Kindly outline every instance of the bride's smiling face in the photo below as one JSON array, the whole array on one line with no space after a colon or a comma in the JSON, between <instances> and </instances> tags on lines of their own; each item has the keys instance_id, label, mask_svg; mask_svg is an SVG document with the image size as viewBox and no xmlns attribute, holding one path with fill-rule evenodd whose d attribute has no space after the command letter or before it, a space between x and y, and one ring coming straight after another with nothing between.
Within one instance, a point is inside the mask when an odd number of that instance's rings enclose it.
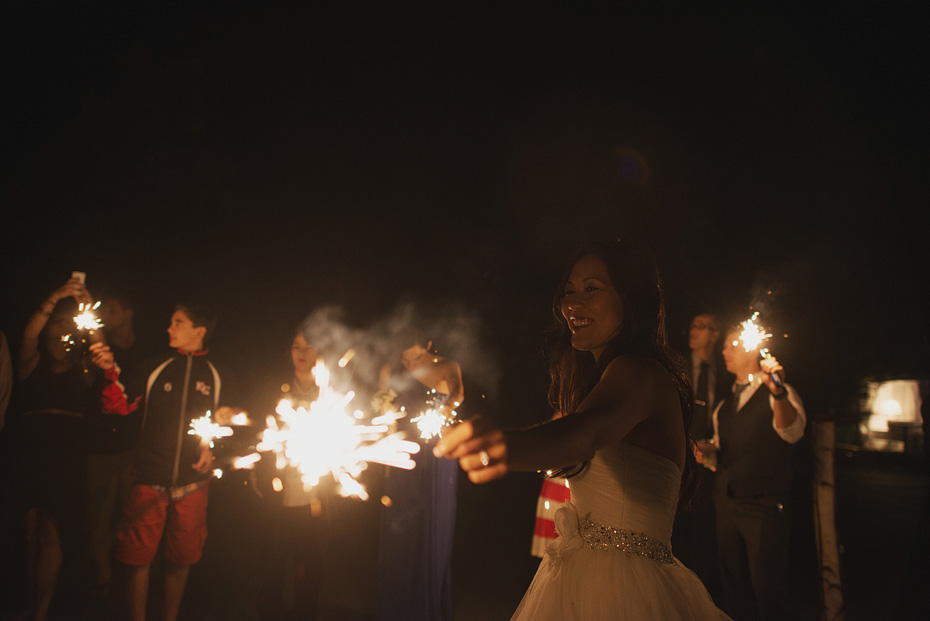
<instances>
[{"instance_id":1,"label":"bride's smiling face","mask_svg":"<svg viewBox=\"0 0 930 621\"><path fill-rule=\"evenodd\" d=\"M593 255L587 255L580 258L574 265L564 288L561 304L561 311L572 333L572 347L582 351L589 351L598 359L608 345L620 332L622 328L624 312L622 299L612 284L606 265L601 258Z\"/></svg>"}]
</instances>

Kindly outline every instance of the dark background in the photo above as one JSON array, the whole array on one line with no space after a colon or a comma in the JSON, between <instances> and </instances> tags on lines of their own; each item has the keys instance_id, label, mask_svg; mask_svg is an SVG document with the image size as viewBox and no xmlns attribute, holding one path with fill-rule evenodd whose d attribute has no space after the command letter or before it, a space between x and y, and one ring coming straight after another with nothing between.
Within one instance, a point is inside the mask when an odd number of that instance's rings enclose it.
<instances>
[{"instance_id":1,"label":"dark background","mask_svg":"<svg viewBox=\"0 0 930 621\"><path fill-rule=\"evenodd\" d=\"M409 302L435 327L439 351L459 359L483 407L509 425L546 417L544 367L539 353L551 298L567 257L582 239L611 235L640 240L653 250L665 280L670 334L683 348L691 315L710 310L737 321L760 307L777 337L771 344L813 415L855 416L854 400L863 377L928 377L925 217L928 124L923 89L928 55L922 23L906 3L816 9L799 2L643 9L619 4L546 8L537 3L488 7L463 5L414 11L344 2L339 9L298 2L108 5L101 3L8 2L2 22L3 103L0 327L15 344L31 311L74 270L84 270L92 293L123 292L137 299L142 329L159 344L173 303L194 298L212 303L221 316L215 347L256 387L281 366L294 325L315 308L330 304L342 309L346 326L366 332Z\"/></svg>"},{"instance_id":2,"label":"dark background","mask_svg":"<svg viewBox=\"0 0 930 621\"><path fill-rule=\"evenodd\" d=\"M449 7L417 12L350 4L338 10L293 3L122 6L15 2L4 20L2 329L15 337L33 308L75 269L87 272L91 292L126 291L138 300L143 322L160 335L173 302L194 298L212 302L222 317L216 346L235 358L277 356L294 325L317 305L336 304L349 324L363 328L388 315L400 300L416 300L421 308L478 318L474 341L503 362L487 387L508 394L525 386L505 384L510 373L537 364L541 330L548 324L548 301L569 253L585 237L615 235L641 240L654 250L666 283L670 333L681 346L691 314L707 309L738 320L760 303L777 338L771 344L817 410L846 405L846 395L863 375L927 376L924 223L927 125L920 85L927 53L913 13L901 6L812 11L797 4L640 10L626 5L545 9L539 6Z\"/></svg>"}]
</instances>

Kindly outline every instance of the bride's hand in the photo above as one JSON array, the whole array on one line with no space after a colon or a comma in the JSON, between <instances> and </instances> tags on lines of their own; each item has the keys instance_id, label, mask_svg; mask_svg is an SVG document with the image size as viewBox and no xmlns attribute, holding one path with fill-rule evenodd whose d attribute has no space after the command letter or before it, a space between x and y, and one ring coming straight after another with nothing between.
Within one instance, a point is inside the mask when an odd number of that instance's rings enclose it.
<instances>
[{"instance_id":1,"label":"bride's hand","mask_svg":"<svg viewBox=\"0 0 930 621\"><path fill-rule=\"evenodd\" d=\"M433 450L435 456L450 459L458 459L461 467L468 475L469 479L475 483L483 483L503 477L508 471L506 434L489 420L480 416L476 416L446 431Z\"/></svg>"}]
</instances>

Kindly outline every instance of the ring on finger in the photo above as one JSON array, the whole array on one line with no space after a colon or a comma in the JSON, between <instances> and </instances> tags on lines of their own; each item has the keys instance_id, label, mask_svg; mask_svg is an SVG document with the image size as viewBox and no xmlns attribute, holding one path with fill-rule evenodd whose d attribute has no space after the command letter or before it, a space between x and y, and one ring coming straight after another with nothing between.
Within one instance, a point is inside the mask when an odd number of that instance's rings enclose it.
<instances>
[{"instance_id":1,"label":"ring on finger","mask_svg":"<svg viewBox=\"0 0 930 621\"><path fill-rule=\"evenodd\" d=\"M479 451L479 458L482 466L488 466L490 462L490 456L486 450Z\"/></svg>"}]
</instances>

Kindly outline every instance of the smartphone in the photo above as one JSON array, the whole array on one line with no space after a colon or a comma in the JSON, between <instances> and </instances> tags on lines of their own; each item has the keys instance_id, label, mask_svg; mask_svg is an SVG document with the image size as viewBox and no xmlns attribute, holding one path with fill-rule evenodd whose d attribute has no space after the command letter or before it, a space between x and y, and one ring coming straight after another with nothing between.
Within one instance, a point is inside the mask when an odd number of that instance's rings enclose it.
<instances>
[{"instance_id":1,"label":"smartphone","mask_svg":"<svg viewBox=\"0 0 930 621\"><path fill-rule=\"evenodd\" d=\"M73 271L71 275L72 280L73 279L78 279L81 284L85 284L86 274L86 273L79 271Z\"/></svg>"}]
</instances>

